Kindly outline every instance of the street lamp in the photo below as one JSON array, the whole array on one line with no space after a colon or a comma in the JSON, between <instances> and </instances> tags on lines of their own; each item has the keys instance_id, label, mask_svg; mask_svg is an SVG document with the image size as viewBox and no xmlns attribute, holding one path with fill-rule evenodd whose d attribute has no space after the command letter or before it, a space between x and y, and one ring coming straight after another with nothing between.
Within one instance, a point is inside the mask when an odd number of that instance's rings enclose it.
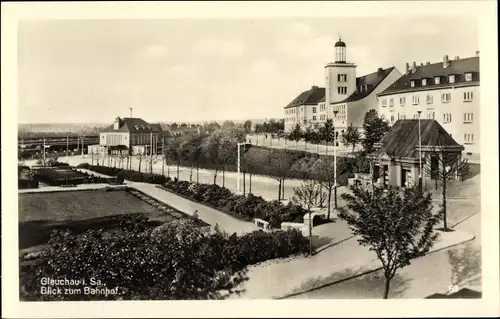
<instances>
[{"instance_id":1,"label":"street lamp","mask_svg":"<svg viewBox=\"0 0 500 319\"><path fill-rule=\"evenodd\" d=\"M334 208L336 211L337 207L337 160L336 156L337 146L336 132L335 130L336 118L338 111L339 110L334 110L333 112L334 116L333 121L333 131L334 151Z\"/></svg>"},{"instance_id":2,"label":"street lamp","mask_svg":"<svg viewBox=\"0 0 500 319\"><path fill-rule=\"evenodd\" d=\"M241 155L241 146L245 146L250 144L251 143L243 142L238 142L237 145L237 194L240 195L240 173Z\"/></svg>"},{"instance_id":3,"label":"street lamp","mask_svg":"<svg viewBox=\"0 0 500 319\"><path fill-rule=\"evenodd\" d=\"M418 126L419 144L419 187L422 188L422 152L421 133L421 120L420 122L421 116L421 112L423 112L419 110L418 112L417 110L418 116Z\"/></svg>"},{"instance_id":4,"label":"street lamp","mask_svg":"<svg viewBox=\"0 0 500 319\"><path fill-rule=\"evenodd\" d=\"M78 138L82 141L81 157L83 158L84 156L84 143L85 137L83 136Z\"/></svg>"}]
</instances>

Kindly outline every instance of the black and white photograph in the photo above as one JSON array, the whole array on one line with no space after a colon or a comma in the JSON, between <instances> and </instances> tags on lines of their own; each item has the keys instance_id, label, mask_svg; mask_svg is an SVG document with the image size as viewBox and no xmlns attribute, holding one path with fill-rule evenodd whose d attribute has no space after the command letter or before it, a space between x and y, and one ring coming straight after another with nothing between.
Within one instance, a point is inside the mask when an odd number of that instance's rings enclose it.
<instances>
[{"instance_id":1,"label":"black and white photograph","mask_svg":"<svg viewBox=\"0 0 500 319\"><path fill-rule=\"evenodd\" d=\"M127 14L119 13L120 4L82 4L82 12L68 7L78 3L35 3L22 14L23 4L2 4L2 18L13 18L1 26L14 37L7 50L2 39L2 84L12 82L2 92L2 235L3 264L9 263L8 281L15 282L3 291L16 306L10 309L13 317L29 313L23 307L62 307L74 316L94 304L124 311L133 303L147 308L150 301L203 301L215 307L240 307L246 317L261 306L235 306L239 302L266 302L266 306L291 305L273 313L308 316L311 299L324 305L323 315L355 315L373 301L382 309L392 302L415 301L432 316L448 311L456 315L498 315L498 122L496 21L485 13L497 7L493 1L355 2L292 2L267 3L257 2L121 3ZM446 305L451 299L478 303L462 312ZM183 305L198 316L209 315L196 306ZM437 7L457 10L436 15ZM14 160L17 164L17 190L14 184ZM486 21L490 21L492 36L485 33ZM366 308L363 315L374 316L379 313ZM165 16L155 15L155 3ZM408 312L400 305L399 317ZM39 311L28 316L45 316Z\"/></svg>"}]
</instances>

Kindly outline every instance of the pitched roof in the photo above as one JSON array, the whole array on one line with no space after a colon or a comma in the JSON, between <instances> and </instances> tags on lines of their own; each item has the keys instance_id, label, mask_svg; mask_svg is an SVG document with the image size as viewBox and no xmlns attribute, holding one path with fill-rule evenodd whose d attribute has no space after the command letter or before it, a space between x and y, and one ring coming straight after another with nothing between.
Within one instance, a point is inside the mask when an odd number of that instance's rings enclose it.
<instances>
[{"instance_id":1,"label":"pitched roof","mask_svg":"<svg viewBox=\"0 0 500 319\"><path fill-rule=\"evenodd\" d=\"M120 124L118 129L115 129L113 124L104 129L102 132L121 132L142 133L151 133L151 132L155 133L162 132L161 124L150 124L140 118L121 118L117 118Z\"/></svg>"},{"instance_id":2,"label":"pitched roof","mask_svg":"<svg viewBox=\"0 0 500 319\"><path fill-rule=\"evenodd\" d=\"M320 87L316 86L312 86L310 90L305 91L300 94L285 107L285 109L302 105L316 105L321 101L319 100L324 99L325 93L325 88Z\"/></svg>"},{"instance_id":3,"label":"pitched roof","mask_svg":"<svg viewBox=\"0 0 500 319\"><path fill-rule=\"evenodd\" d=\"M408 120L398 120L375 146L380 148L372 154L375 156L385 154L392 158L418 158L419 134L419 119L410 119ZM445 147L452 148L458 151L463 151L464 147L458 144L436 120L420 119L421 141L422 148L429 147Z\"/></svg>"},{"instance_id":4,"label":"pitched roof","mask_svg":"<svg viewBox=\"0 0 500 319\"><path fill-rule=\"evenodd\" d=\"M433 88L447 87L451 84L455 85L468 83L475 84L479 83L479 56L469 58L450 60L446 68L443 67L443 62L436 63L418 66L415 69L415 73L412 73L411 70L397 80L385 90L378 95L381 96L395 93L420 90L425 90ZM472 81L465 81L465 73L472 73ZM448 75L455 75L455 82L450 84ZM436 77L440 77L440 83L436 85L435 80ZM422 79L426 79L427 82L425 86L422 86ZM410 81L415 81L415 86L411 87Z\"/></svg>"},{"instance_id":5,"label":"pitched roof","mask_svg":"<svg viewBox=\"0 0 500 319\"><path fill-rule=\"evenodd\" d=\"M426 297L425 299L471 299L480 298L482 297L482 293L468 288L463 288L457 292L448 295L439 293L436 293Z\"/></svg>"},{"instance_id":6,"label":"pitched roof","mask_svg":"<svg viewBox=\"0 0 500 319\"><path fill-rule=\"evenodd\" d=\"M371 73L357 78L356 83L357 90L352 94L344 100L339 102L335 102L335 104L340 103L352 102L360 100L366 97L372 93L380 84L394 69L394 66L386 69L380 69L376 72ZM367 90L361 90L361 86L367 85Z\"/></svg>"}]
</instances>

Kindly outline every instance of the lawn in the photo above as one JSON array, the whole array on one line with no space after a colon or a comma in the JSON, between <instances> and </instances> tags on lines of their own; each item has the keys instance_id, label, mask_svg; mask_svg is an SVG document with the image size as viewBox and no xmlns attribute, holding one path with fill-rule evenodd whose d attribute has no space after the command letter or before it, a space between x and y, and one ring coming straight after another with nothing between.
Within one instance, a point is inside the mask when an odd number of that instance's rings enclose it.
<instances>
[{"instance_id":1,"label":"lawn","mask_svg":"<svg viewBox=\"0 0 500 319\"><path fill-rule=\"evenodd\" d=\"M73 232L80 233L90 229L106 229L117 227L123 219L123 216L140 214L148 216L150 224L154 226L177 219L184 214L168 206L168 211L163 211L152 205L142 200L125 190L111 191L101 190L66 191L45 193L31 193L19 194L19 240L20 250L36 245L45 244L48 240L52 231L59 229L68 229Z\"/></svg>"}]
</instances>

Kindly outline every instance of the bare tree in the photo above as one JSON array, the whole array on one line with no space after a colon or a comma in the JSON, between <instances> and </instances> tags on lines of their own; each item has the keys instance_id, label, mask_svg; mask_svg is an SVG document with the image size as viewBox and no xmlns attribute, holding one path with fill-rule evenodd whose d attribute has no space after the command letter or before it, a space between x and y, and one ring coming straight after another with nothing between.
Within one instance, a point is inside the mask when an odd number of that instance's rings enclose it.
<instances>
[{"instance_id":1,"label":"bare tree","mask_svg":"<svg viewBox=\"0 0 500 319\"><path fill-rule=\"evenodd\" d=\"M354 127L352 123L351 124L347 129L341 136L342 144L345 146L351 146L352 148L352 153L354 153L356 145L358 145L362 140L361 135L358 129L359 128Z\"/></svg>"},{"instance_id":2,"label":"bare tree","mask_svg":"<svg viewBox=\"0 0 500 319\"><path fill-rule=\"evenodd\" d=\"M307 211L309 219L309 223L308 227L309 231L309 252L311 256L313 249L312 238L312 230L313 226L312 215L312 208L314 207L316 200L320 194L320 192L315 181L306 181L300 186L294 188L294 194L292 197L292 202L303 207Z\"/></svg>"},{"instance_id":3,"label":"bare tree","mask_svg":"<svg viewBox=\"0 0 500 319\"><path fill-rule=\"evenodd\" d=\"M330 157L324 157L319 160L314 168L313 177L320 183L321 187L325 188L327 192L327 218L330 219L331 213L331 204L332 194L334 190L335 186L335 176L334 172L335 168L333 159Z\"/></svg>"},{"instance_id":4,"label":"bare tree","mask_svg":"<svg viewBox=\"0 0 500 319\"><path fill-rule=\"evenodd\" d=\"M97 160L98 162L98 159L100 155L100 154L96 152L93 149L90 154L91 162L92 167L94 164L94 160Z\"/></svg>"},{"instance_id":5,"label":"bare tree","mask_svg":"<svg viewBox=\"0 0 500 319\"><path fill-rule=\"evenodd\" d=\"M447 189L448 183L465 174L469 169L469 165L466 159L460 159L461 153L457 152L451 152L446 150L442 147L436 146L430 153L430 160L425 162L424 169L424 173L432 178L441 182L442 186L442 199L443 221L443 229L448 231L447 218Z\"/></svg>"}]
</instances>

